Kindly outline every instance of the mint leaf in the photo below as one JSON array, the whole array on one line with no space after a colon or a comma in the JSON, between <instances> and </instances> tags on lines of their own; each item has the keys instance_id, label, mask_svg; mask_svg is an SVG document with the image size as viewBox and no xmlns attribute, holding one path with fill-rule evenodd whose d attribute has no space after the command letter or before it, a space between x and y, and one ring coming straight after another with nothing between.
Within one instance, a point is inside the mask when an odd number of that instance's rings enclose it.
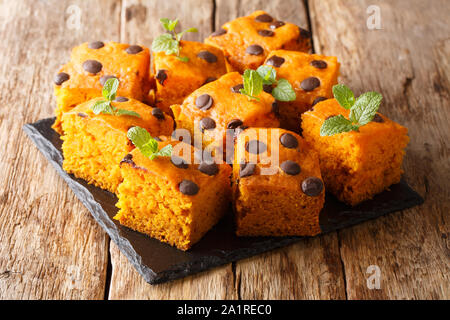
<instances>
[{"instance_id":1,"label":"mint leaf","mask_svg":"<svg viewBox=\"0 0 450 320\"><path fill-rule=\"evenodd\" d=\"M113 114L113 109L112 109L109 101L100 100L102 101L96 101L91 107L92 112L97 115L101 113L106 114Z\"/></svg>"},{"instance_id":2,"label":"mint leaf","mask_svg":"<svg viewBox=\"0 0 450 320\"><path fill-rule=\"evenodd\" d=\"M254 70L248 69L244 71L243 78L243 84L244 88L240 90L241 93L247 96L251 99L255 99L257 100L256 96L260 94L263 89L263 78Z\"/></svg>"},{"instance_id":3,"label":"mint leaf","mask_svg":"<svg viewBox=\"0 0 450 320\"><path fill-rule=\"evenodd\" d=\"M186 57L180 57L180 42L183 35L188 32L198 32L197 28L190 28L183 31L179 33L175 33L174 29L178 23L178 19L172 20L163 17L160 21L164 29L170 32L161 35L154 39L152 43L152 51L157 52L165 52L166 55L171 55L175 54L177 58L181 61L186 62L190 60Z\"/></svg>"},{"instance_id":4,"label":"mint leaf","mask_svg":"<svg viewBox=\"0 0 450 320\"><path fill-rule=\"evenodd\" d=\"M103 86L102 93L103 97L109 101L111 101L115 99L119 84L119 80L116 78L111 78L107 80Z\"/></svg>"},{"instance_id":5,"label":"mint leaf","mask_svg":"<svg viewBox=\"0 0 450 320\"><path fill-rule=\"evenodd\" d=\"M340 84L333 86L333 94L335 98L342 107L346 109L350 109L349 119L347 119L341 115L333 117L324 121L320 131L320 136L328 136L343 132L358 131L360 127L372 121L377 112L382 100L382 94L375 92L367 92L358 97L356 101L353 93L347 86Z\"/></svg>"},{"instance_id":6,"label":"mint leaf","mask_svg":"<svg viewBox=\"0 0 450 320\"><path fill-rule=\"evenodd\" d=\"M148 131L140 127L137 126L130 128L127 133L127 136L137 148L141 148L152 138Z\"/></svg>"},{"instance_id":7,"label":"mint leaf","mask_svg":"<svg viewBox=\"0 0 450 320\"><path fill-rule=\"evenodd\" d=\"M171 34L166 33L157 37L152 43L152 51L157 52L166 52L167 55L175 53L178 47L178 43L173 37Z\"/></svg>"},{"instance_id":8,"label":"mint leaf","mask_svg":"<svg viewBox=\"0 0 450 320\"><path fill-rule=\"evenodd\" d=\"M170 144L168 145L167 145L161 149L155 154L158 156L164 156L168 157L171 156L173 149L172 145Z\"/></svg>"},{"instance_id":9,"label":"mint leaf","mask_svg":"<svg viewBox=\"0 0 450 320\"><path fill-rule=\"evenodd\" d=\"M176 37L177 40L180 41L183 35L188 32L198 32L198 29L196 28L190 28L188 29L187 29L177 34Z\"/></svg>"},{"instance_id":10,"label":"mint leaf","mask_svg":"<svg viewBox=\"0 0 450 320\"><path fill-rule=\"evenodd\" d=\"M161 17L160 22L164 29L166 29L168 31L173 31L178 23L178 19L172 20L171 20L167 18L162 18Z\"/></svg>"},{"instance_id":11,"label":"mint leaf","mask_svg":"<svg viewBox=\"0 0 450 320\"><path fill-rule=\"evenodd\" d=\"M330 118L324 121L320 130L320 135L323 136L331 136L339 133L352 131L352 130L356 131L358 130L358 126L357 125L353 125L351 121L347 119L343 116L342 115L338 115Z\"/></svg>"},{"instance_id":12,"label":"mint leaf","mask_svg":"<svg viewBox=\"0 0 450 320\"><path fill-rule=\"evenodd\" d=\"M296 98L296 94L294 90L288 80L284 79L280 79L279 81L278 79L277 85L272 91L272 95L276 100L283 101L294 101Z\"/></svg>"},{"instance_id":13,"label":"mint leaf","mask_svg":"<svg viewBox=\"0 0 450 320\"><path fill-rule=\"evenodd\" d=\"M147 157L151 160L159 156L170 156L172 152L172 145L168 145L158 151L158 142L152 138L148 131L143 128L137 126L129 129L127 133L127 136L132 142L140 151L143 155Z\"/></svg>"},{"instance_id":14,"label":"mint leaf","mask_svg":"<svg viewBox=\"0 0 450 320\"><path fill-rule=\"evenodd\" d=\"M276 71L273 67L264 65L259 67L258 67L256 71L261 77L263 80L263 84L267 84L272 85L270 84L276 83Z\"/></svg>"},{"instance_id":15,"label":"mint leaf","mask_svg":"<svg viewBox=\"0 0 450 320\"><path fill-rule=\"evenodd\" d=\"M189 60L189 59L190 58L186 57L177 56L176 58L181 61L186 62L190 61Z\"/></svg>"},{"instance_id":16,"label":"mint leaf","mask_svg":"<svg viewBox=\"0 0 450 320\"><path fill-rule=\"evenodd\" d=\"M333 86L332 90L335 98L342 107L346 109L349 109L354 105L355 101L354 93L346 86L342 84L338 84Z\"/></svg>"},{"instance_id":17,"label":"mint leaf","mask_svg":"<svg viewBox=\"0 0 450 320\"><path fill-rule=\"evenodd\" d=\"M381 103L382 99L382 95L377 92L367 92L358 97L358 98L353 106L350 111L350 115L349 117L351 121L357 123L362 126L368 123L372 120L376 113Z\"/></svg>"},{"instance_id":18,"label":"mint leaf","mask_svg":"<svg viewBox=\"0 0 450 320\"><path fill-rule=\"evenodd\" d=\"M148 131L143 128L137 126L129 129L127 133L127 136L132 142L141 152L145 157L150 157L158 151L158 145L157 141L152 138Z\"/></svg>"},{"instance_id":19,"label":"mint leaf","mask_svg":"<svg viewBox=\"0 0 450 320\"><path fill-rule=\"evenodd\" d=\"M136 117L141 118L140 114L134 111L123 109L117 109L117 112L116 110L115 115L121 116L123 115L132 116Z\"/></svg>"}]
</instances>

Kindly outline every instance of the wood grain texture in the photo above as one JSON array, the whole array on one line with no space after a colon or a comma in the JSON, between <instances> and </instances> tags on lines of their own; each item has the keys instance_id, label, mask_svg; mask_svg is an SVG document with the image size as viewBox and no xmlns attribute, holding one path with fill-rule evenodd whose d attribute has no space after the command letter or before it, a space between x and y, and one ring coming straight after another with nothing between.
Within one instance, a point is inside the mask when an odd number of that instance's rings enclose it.
<instances>
[{"instance_id":1,"label":"wood grain texture","mask_svg":"<svg viewBox=\"0 0 450 320\"><path fill-rule=\"evenodd\" d=\"M308 24L307 11L304 2L301 0L244 0L246 1L238 0L216 0L215 21L215 28L218 29L225 23L240 16L245 16L257 10L263 10L271 14L275 18L284 21L293 23L303 28L308 30Z\"/></svg>"},{"instance_id":2,"label":"wood grain texture","mask_svg":"<svg viewBox=\"0 0 450 320\"><path fill-rule=\"evenodd\" d=\"M336 232L316 238L303 240L296 244L270 252L245 260L236 262L236 276L239 292L239 298L245 299L345 299L345 286Z\"/></svg>"},{"instance_id":3,"label":"wood grain texture","mask_svg":"<svg viewBox=\"0 0 450 320\"><path fill-rule=\"evenodd\" d=\"M450 168L448 142L450 138L449 124L449 47L450 27L448 23L449 1L434 0L427 2L416 0L378 1L335 0L331 1L309 1L316 52L338 56L341 63L342 82L348 85L357 93L372 90L380 91L385 98L379 111L409 128L410 143L407 149L404 165L406 180L425 197L424 205L366 223L347 230L339 231L340 250L345 269L346 288L348 299L449 299L450 293L449 208L449 192ZM369 30L366 26L366 20L369 16L366 11L369 5L378 5L381 13L381 30ZM381 289L369 290L366 281L370 274L365 274L369 265L378 265L381 271Z\"/></svg>"},{"instance_id":4,"label":"wood grain texture","mask_svg":"<svg viewBox=\"0 0 450 320\"><path fill-rule=\"evenodd\" d=\"M205 272L195 276L160 285L150 285L146 283L124 256L120 252L113 243L111 247L112 274L109 298L114 299L233 299L237 297L233 276L231 264ZM190 34L186 39L201 41L212 31L212 25L213 1L193 0L179 2L171 1L158 2L152 1L135 1L125 0L122 4L122 16L121 33L123 42L135 42L150 46L154 37L164 32L159 23L159 18L166 17L172 19L179 18L179 31L189 27L198 27L199 33Z\"/></svg>"},{"instance_id":5,"label":"wood grain texture","mask_svg":"<svg viewBox=\"0 0 450 320\"><path fill-rule=\"evenodd\" d=\"M112 37L117 40L119 33L101 28L105 18L112 23L119 23L119 7L110 1L89 2L85 1L1 1L0 48L1 54L0 71L3 76L0 80L0 170L0 276L0 299L103 299L104 295L108 247L108 240L105 234L51 166L26 137L21 125L52 115L55 104L52 95L52 79L61 64L67 60L72 47L93 37ZM72 9L81 11L80 29L68 29L68 21ZM73 4L78 7L68 9Z\"/></svg>"},{"instance_id":6,"label":"wood grain texture","mask_svg":"<svg viewBox=\"0 0 450 320\"><path fill-rule=\"evenodd\" d=\"M168 299L176 300L183 299L237 299L237 292L234 283L234 276L230 264L191 276L170 282L151 286L145 282L141 276L132 266L114 243L111 243L112 271L113 269L110 292L108 298L114 300L121 299L145 300Z\"/></svg>"},{"instance_id":7,"label":"wood grain texture","mask_svg":"<svg viewBox=\"0 0 450 320\"><path fill-rule=\"evenodd\" d=\"M188 28L193 27L198 29L198 33L186 33L182 38L188 40L201 41L212 32L212 17L214 8L212 0L194 0L172 1L136 0L122 0L121 29L121 41L131 43L141 43L150 47L155 36L163 33L164 31L159 22L159 18L180 19L176 31L179 32Z\"/></svg>"}]
</instances>

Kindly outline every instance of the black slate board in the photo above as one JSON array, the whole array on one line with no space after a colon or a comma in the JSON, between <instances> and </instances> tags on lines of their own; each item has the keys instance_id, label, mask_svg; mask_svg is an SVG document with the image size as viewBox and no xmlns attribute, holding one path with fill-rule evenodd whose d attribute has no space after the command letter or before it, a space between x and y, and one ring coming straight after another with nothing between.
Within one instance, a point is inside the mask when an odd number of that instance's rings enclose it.
<instances>
[{"instance_id":1,"label":"black slate board","mask_svg":"<svg viewBox=\"0 0 450 320\"><path fill-rule=\"evenodd\" d=\"M236 237L233 231L232 212L227 216L216 226L205 235L200 242L187 252L182 251L144 235L122 226L112 218L117 212L115 205L117 199L115 195L91 185L66 173L62 168L63 157L61 150L62 141L57 133L50 128L55 118L48 118L29 124L24 125L23 129L38 148L51 163L84 205L88 208L92 215L107 233L147 282L154 284L180 278L227 263L245 258L299 241L304 237L250 237L246 238ZM391 186L390 190L382 193L372 199L352 208L338 201L332 196L327 194L324 208L321 213L320 222L322 234L354 225L386 214L415 206L423 203L423 199L403 181L401 183Z\"/></svg>"}]
</instances>

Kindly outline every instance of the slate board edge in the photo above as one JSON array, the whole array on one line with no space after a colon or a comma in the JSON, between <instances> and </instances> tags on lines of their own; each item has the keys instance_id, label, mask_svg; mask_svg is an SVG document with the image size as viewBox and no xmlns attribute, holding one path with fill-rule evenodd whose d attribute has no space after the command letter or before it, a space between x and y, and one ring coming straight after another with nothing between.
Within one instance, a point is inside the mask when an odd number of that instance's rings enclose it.
<instances>
[{"instance_id":1,"label":"slate board edge","mask_svg":"<svg viewBox=\"0 0 450 320\"><path fill-rule=\"evenodd\" d=\"M89 211L94 218L106 232L133 265L144 278L148 282L153 284L157 278L157 274L141 263L141 258L135 251L128 240L120 236L119 231L113 222L109 219L108 215L99 204L95 200L90 192L84 187L69 176L62 168L62 157L58 150L46 139L41 134L32 124L24 124L23 129L42 154L43 154L69 186L77 197ZM43 151L44 149L53 151L49 153ZM37 122L43 121L48 119L44 119ZM41 148L42 145L45 149Z\"/></svg>"},{"instance_id":2,"label":"slate board edge","mask_svg":"<svg viewBox=\"0 0 450 320\"><path fill-rule=\"evenodd\" d=\"M162 272L156 273L148 267L143 264L140 256L136 252L128 240L121 236L117 227L110 219L108 215L94 198L89 190L71 178L69 174L62 169L63 160L62 156L52 143L43 136L35 126L50 120L51 119L42 119L34 123L24 125L23 130L38 149L52 165L60 176L64 179L76 196L90 212L93 217L107 233L121 251L141 275L145 281L153 285L177 279L229 263L231 259L234 261L252 256L299 241L302 237L296 237L288 238L275 242L267 241L267 246L258 250L247 248L236 250L232 256L206 256L200 259L195 263L183 263L175 265L172 269ZM48 149L51 152L43 152Z\"/></svg>"},{"instance_id":3,"label":"slate board edge","mask_svg":"<svg viewBox=\"0 0 450 320\"><path fill-rule=\"evenodd\" d=\"M292 244L308 237L287 237L273 241L273 238L269 238L258 248L244 248L236 250L231 254L225 254L220 257L216 255L204 256L194 262L182 263L176 264L171 268L162 272L156 273L150 268L142 263L142 258L135 250L127 238L121 236L117 227L93 196L89 190L73 179L62 168L63 159L60 151L36 128L43 124L52 122L54 118L46 118L36 122L24 125L23 129L42 154L47 158L56 170L66 182L78 198L88 209L94 218L107 233L110 237L136 269L143 277L145 281L151 284L161 283L177 279L229 263L235 261L257 255L261 253ZM412 197L407 207L411 207L423 203L423 199L413 190L408 186L418 197ZM349 227L363 222L372 220L378 217L395 211L388 210L377 216L361 221L354 221L344 227ZM324 231L318 236L343 228L335 225L333 228Z\"/></svg>"}]
</instances>

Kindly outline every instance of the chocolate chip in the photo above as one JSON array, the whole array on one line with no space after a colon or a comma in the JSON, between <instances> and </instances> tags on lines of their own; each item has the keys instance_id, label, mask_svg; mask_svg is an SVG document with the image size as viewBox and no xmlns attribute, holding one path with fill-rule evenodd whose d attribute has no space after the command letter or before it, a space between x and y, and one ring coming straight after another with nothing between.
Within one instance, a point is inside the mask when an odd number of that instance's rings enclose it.
<instances>
[{"instance_id":1,"label":"chocolate chip","mask_svg":"<svg viewBox=\"0 0 450 320\"><path fill-rule=\"evenodd\" d=\"M311 35L310 31L304 29L299 27L300 36L304 38L310 38L311 36Z\"/></svg>"},{"instance_id":2,"label":"chocolate chip","mask_svg":"<svg viewBox=\"0 0 450 320\"><path fill-rule=\"evenodd\" d=\"M213 63L217 62L217 56L210 52L205 50L206 51L200 51L197 55L197 57L204 60L209 63Z\"/></svg>"},{"instance_id":3,"label":"chocolate chip","mask_svg":"<svg viewBox=\"0 0 450 320\"><path fill-rule=\"evenodd\" d=\"M286 174L291 175L295 175L299 174L301 170L299 165L295 161L287 160L283 162L282 162L280 166L280 167Z\"/></svg>"},{"instance_id":4,"label":"chocolate chip","mask_svg":"<svg viewBox=\"0 0 450 320\"><path fill-rule=\"evenodd\" d=\"M201 127L202 131L204 130L210 130L215 128L216 126L216 124L214 120L208 117L204 117L206 118L202 118L200 122L200 129Z\"/></svg>"},{"instance_id":5,"label":"chocolate chip","mask_svg":"<svg viewBox=\"0 0 450 320\"><path fill-rule=\"evenodd\" d=\"M101 41L93 41L95 42L91 42L88 44L88 48L93 49L99 49L103 47L104 47L104 43Z\"/></svg>"},{"instance_id":6,"label":"chocolate chip","mask_svg":"<svg viewBox=\"0 0 450 320\"><path fill-rule=\"evenodd\" d=\"M102 86L106 83L107 80L113 78L117 78L116 76L112 75L105 75L101 77L100 77L99 81Z\"/></svg>"},{"instance_id":7,"label":"chocolate chip","mask_svg":"<svg viewBox=\"0 0 450 320\"><path fill-rule=\"evenodd\" d=\"M286 24L282 21L274 21L276 22L273 22L268 26L272 29L276 29Z\"/></svg>"},{"instance_id":8,"label":"chocolate chip","mask_svg":"<svg viewBox=\"0 0 450 320\"><path fill-rule=\"evenodd\" d=\"M66 81L70 79L70 78L69 74L65 73L66 72L63 72L56 74L54 78L54 82L56 85L60 85Z\"/></svg>"},{"instance_id":9,"label":"chocolate chip","mask_svg":"<svg viewBox=\"0 0 450 320\"><path fill-rule=\"evenodd\" d=\"M191 195L189 196L195 195L197 194L199 190L199 186L197 184L190 180L184 179L186 180L182 180L179 184L179 188L180 192L186 195Z\"/></svg>"},{"instance_id":10,"label":"chocolate chip","mask_svg":"<svg viewBox=\"0 0 450 320\"><path fill-rule=\"evenodd\" d=\"M134 168L136 165L132 159L134 157L130 154L127 154L120 162L120 164L125 163L131 164Z\"/></svg>"},{"instance_id":11,"label":"chocolate chip","mask_svg":"<svg viewBox=\"0 0 450 320\"><path fill-rule=\"evenodd\" d=\"M321 60L314 60L310 62L310 65L314 67L319 69L323 69L327 68L327 63L325 61Z\"/></svg>"},{"instance_id":12,"label":"chocolate chip","mask_svg":"<svg viewBox=\"0 0 450 320\"><path fill-rule=\"evenodd\" d=\"M328 99L324 97L318 97L313 101L312 106L313 106L322 101L324 101Z\"/></svg>"},{"instance_id":13,"label":"chocolate chip","mask_svg":"<svg viewBox=\"0 0 450 320\"><path fill-rule=\"evenodd\" d=\"M227 30L226 30L222 28L221 28L217 30L211 34L211 37L215 37L223 35L227 33Z\"/></svg>"},{"instance_id":14,"label":"chocolate chip","mask_svg":"<svg viewBox=\"0 0 450 320\"><path fill-rule=\"evenodd\" d=\"M83 62L82 66L84 70L92 74L95 74L101 71L102 69L102 65L99 61L95 60L87 60Z\"/></svg>"},{"instance_id":15,"label":"chocolate chip","mask_svg":"<svg viewBox=\"0 0 450 320\"><path fill-rule=\"evenodd\" d=\"M219 171L219 169L216 163L211 163L203 162L198 166L198 170L201 172L210 176L212 176L216 175Z\"/></svg>"},{"instance_id":16,"label":"chocolate chip","mask_svg":"<svg viewBox=\"0 0 450 320\"><path fill-rule=\"evenodd\" d=\"M270 37L274 36L275 33L273 31L269 30L258 30L258 34L263 37Z\"/></svg>"},{"instance_id":17,"label":"chocolate chip","mask_svg":"<svg viewBox=\"0 0 450 320\"><path fill-rule=\"evenodd\" d=\"M263 48L260 45L254 44L247 47L246 52L247 54L254 55L260 55L264 52Z\"/></svg>"},{"instance_id":18,"label":"chocolate chip","mask_svg":"<svg viewBox=\"0 0 450 320\"><path fill-rule=\"evenodd\" d=\"M144 49L141 46L137 45L132 45L130 46L126 49L124 50L129 54L136 54L142 51Z\"/></svg>"},{"instance_id":19,"label":"chocolate chip","mask_svg":"<svg viewBox=\"0 0 450 320\"><path fill-rule=\"evenodd\" d=\"M264 84L263 86L263 90L267 93L271 94L273 89L272 85L268 84Z\"/></svg>"},{"instance_id":20,"label":"chocolate chip","mask_svg":"<svg viewBox=\"0 0 450 320\"><path fill-rule=\"evenodd\" d=\"M86 118L88 115L84 113L80 112L76 114L79 115L77 116L84 118Z\"/></svg>"},{"instance_id":21,"label":"chocolate chip","mask_svg":"<svg viewBox=\"0 0 450 320\"><path fill-rule=\"evenodd\" d=\"M231 86L231 91L234 93L240 93L240 89L243 89L244 88L243 84L239 84L237 85L236 85L232 87Z\"/></svg>"},{"instance_id":22,"label":"chocolate chip","mask_svg":"<svg viewBox=\"0 0 450 320\"><path fill-rule=\"evenodd\" d=\"M316 177L308 177L302 182L301 187L303 192L307 195L312 197L320 195L323 189L323 184L322 180Z\"/></svg>"},{"instance_id":23,"label":"chocolate chip","mask_svg":"<svg viewBox=\"0 0 450 320\"><path fill-rule=\"evenodd\" d=\"M167 78L167 74L165 69L160 69L162 70L158 70L155 78L156 78L161 85L164 85L164 82Z\"/></svg>"},{"instance_id":24,"label":"chocolate chip","mask_svg":"<svg viewBox=\"0 0 450 320\"><path fill-rule=\"evenodd\" d=\"M160 120L164 120L165 118L164 114L162 110L156 107L152 109L152 115L156 118Z\"/></svg>"},{"instance_id":25,"label":"chocolate chip","mask_svg":"<svg viewBox=\"0 0 450 320\"><path fill-rule=\"evenodd\" d=\"M246 151L250 153L257 154L259 154L264 152L268 149L267 148L266 144L258 140L252 140L248 142L247 142L245 146Z\"/></svg>"},{"instance_id":26,"label":"chocolate chip","mask_svg":"<svg viewBox=\"0 0 450 320\"><path fill-rule=\"evenodd\" d=\"M384 120L379 114L375 114L375 115L372 121L375 122L379 123L383 123L384 121Z\"/></svg>"},{"instance_id":27,"label":"chocolate chip","mask_svg":"<svg viewBox=\"0 0 450 320\"><path fill-rule=\"evenodd\" d=\"M205 85L206 84L214 81L218 79L215 77L208 77L205 81L203 85Z\"/></svg>"},{"instance_id":28,"label":"chocolate chip","mask_svg":"<svg viewBox=\"0 0 450 320\"><path fill-rule=\"evenodd\" d=\"M250 176L254 174L256 167L257 166L253 163L243 163L245 164L240 164L240 167L239 176L242 178Z\"/></svg>"},{"instance_id":29,"label":"chocolate chip","mask_svg":"<svg viewBox=\"0 0 450 320\"><path fill-rule=\"evenodd\" d=\"M196 107L200 108L202 110L207 110L212 107L213 103L213 100L211 96L207 94L203 94L203 95L198 96L195 101Z\"/></svg>"},{"instance_id":30,"label":"chocolate chip","mask_svg":"<svg viewBox=\"0 0 450 320\"><path fill-rule=\"evenodd\" d=\"M125 102L129 101L129 99L125 97L121 96L117 96L114 101L115 102Z\"/></svg>"},{"instance_id":31,"label":"chocolate chip","mask_svg":"<svg viewBox=\"0 0 450 320\"><path fill-rule=\"evenodd\" d=\"M247 126L242 125L240 126L239 127L235 129L234 134L235 138L236 137L243 132L249 127Z\"/></svg>"},{"instance_id":32,"label":"chocolate chip","mask_svg":"<svg viewBox=\"0 0 450 320\"><path fill-rule=\"evenodd\" d=\"M267 60L265 64L271 66L277 67L277 68L281 66L285 61L285 59L281 57L274 55Z\"/></svg>"},{"instance_id":33,"label":"chocolate chip","mask_svg":"<svg viewBox=\"0 0 450 320\"><path fill-rule=\"evenodd\" d=\"M272 112L276 115L278 116L279 114L279 106L277 102L275 100L272 104Z\"/></svg>"},{"instance_id":34,"label":"chocolate chip","mask_svg":"<svg viewBox=\"0 0 450 320\"><path fill-rule=\"evenodd\" d=\"M320 86L320 81L318 78L314 77L310 77L302 81L300 85L303 90L306 91L312 91L315 89Z\"/></svg>"},{"instance_id":35,"label":"chocolate chip","mask_svg":"<svg viewBox=\"0 0 450 320\"><path fill-rule=\"evenodd\" d=\"M239 119L234 119L229 122L228 121L227 128L228 129L235 129L243 124L243 122Z\"/></svg>"},{"instance_id":36,"label":"chocolate chip","mask_svg":"<svg viewBox=\"0 0 450 320\"><path fill-rule=\"evenodd\" d=\"M171 159L172 164L178 168L183 169L187 169L189 166L187 162L182 158L178 157L172 154Z\"/></svg>"},{"instance_id":37,"label":"chocolate chip","mask_svg":"<svg viewBox=\"0 0 450 320\"><path fill-rule=\"evenodd\" d=\"M262 14L255 17L255 21L259 22L263 22L265 23L273 21L273 19L270 15L266 14Z\"/></svg>"},{"instance_id":38,"label":"chocolate chip","mask_svg":"<svg viewBox=\"0 0 450 320\"><path fill-rule=\"evenodd\" d=\"M289 133L285 133L280 136L280 141L283 146L287 148L293 149L297 148L298 144L298 141L296 137Z\"/></svg>"}]
</instances>

